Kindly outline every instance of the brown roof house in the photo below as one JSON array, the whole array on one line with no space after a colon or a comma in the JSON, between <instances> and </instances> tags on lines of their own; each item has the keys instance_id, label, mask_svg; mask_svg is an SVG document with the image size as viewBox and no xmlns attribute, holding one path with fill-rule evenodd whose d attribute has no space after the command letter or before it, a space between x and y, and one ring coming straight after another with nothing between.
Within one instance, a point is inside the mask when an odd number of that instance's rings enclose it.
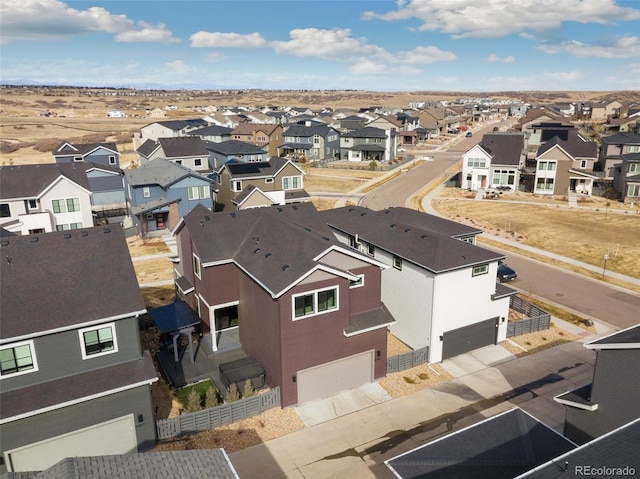
<instances>
[{"instance_id":1,"label":"brown roof house","mask_svg":"<svg viewBox=\"0 0 640 479\"><path fill-rule=\"evenodd\" d=\"M275 156L277 153L277 147L282 143L283 133L283 127L278 124L259 124L243 123L236 126L231 133L231 138L235 140L242 141L253 144L267 151L268 156Z\"/></svg>"},{"instance_id":2,"label":"brown roof house","mask_svg":"<svg viewBox=\"0 0 640 479\"><path fill-rule=\"evenodd\" d=\"M281 157L273 157L268 161L247 163L239 160L233 159L222 165L214 175L216 182L216 210L220 211L224 209L242 209L302 202L309 200L309 196L303 187L304 172L289 160Z\"/></svg>"},{"instance_id":3,"label":"brown roof house","mask_svg":"<svg viewBox=\"0 0 640 479\"><path fill-rule=\"evenodd\" d=\"M229 212L212 213L199 206L186 215L175 230L179 259L175 267L178 296L200 315L202 338L200 348L216 354L226 334L235 334L244 353L259 363L264 371L264 380L269 387L280 387L282 406L304 403L369 383L386 375L387 327L395 322L381 301L381 263L338 242L311 202L298 204Z\"/></svg>"},{"instance_id":4,"label":"brown roof house","mask_svg":"<svg viewBox=\"0 0 640 479\"><path fill-rule=\"evenodd\" d=\"M66 457L131 453L153 447L156 438L154 414L149 386L158 379L150 355L141 350L138 317L146 311L140 292L122 227L117 225L24 236L3 237L0 246L3 260L0 265L0 308L2 312L2 328L0 336L0 452L3 459L0 472L45 470Z\"/></svg>"}]
</instances>

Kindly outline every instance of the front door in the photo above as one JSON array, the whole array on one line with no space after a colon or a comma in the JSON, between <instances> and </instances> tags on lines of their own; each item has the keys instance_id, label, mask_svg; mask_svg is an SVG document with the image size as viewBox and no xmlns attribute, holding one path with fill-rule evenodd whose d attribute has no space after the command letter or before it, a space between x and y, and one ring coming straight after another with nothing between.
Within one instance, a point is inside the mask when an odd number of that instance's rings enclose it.
<instances>
[{"instance_id":1,"label":"front door","mask_svg":"<svg viewBox=\"0 0 640 479\"><path fill-rule=\"evenodd\" d=\"M156 219L157 229L165 229L166 227L166 213L157 213L156 215Z\"/></svg>"},{"instance_id":2,"label":"front door","mask_svg":"<svg viewBox=\"0 0 640 479\"><path fill-rule=\"evenodd\" d=\"M486 187L486 181L487 177L484 175L480 175L479 178L481 185L481 189L485 189Z\"/></svg>"}]
</instances>

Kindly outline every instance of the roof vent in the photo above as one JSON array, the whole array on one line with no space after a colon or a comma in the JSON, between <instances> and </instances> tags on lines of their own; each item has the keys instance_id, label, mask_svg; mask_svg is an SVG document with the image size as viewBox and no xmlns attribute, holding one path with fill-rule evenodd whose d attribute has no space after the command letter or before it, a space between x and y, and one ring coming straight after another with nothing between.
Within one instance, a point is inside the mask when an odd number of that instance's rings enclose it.
<instances>
[{"instance_id":1,"label":"roof vent","mask_svg":"<svg viewBox=\"0 0 640 479\"><path fill-rule=\"evenodd\" d=\"M256 248L254 251L254 254L256 254L260 252L260 248Z\"/></svg>"},{"instance_id":2,"label":"roof vent","mask_svg":"<svg viewBox=\"0 0 640 479\"><path fill-rule=\"evenodd\" d=\"M89 234L89 232L87 231L83 231L82 233L81 231L81 236L83 237L87 237Z\"/></svg>"},{"instance_id":3,"label":"roof vent","mask_svg":"<svg viewBox=\"0 0 640 479\"><path fill-rule=\"evenodd\" d=\"M363 212L359 215L362 217L366 215L366 214L367 213Z\"/></svg>"},{"instance_id":4,"label":"roof vent","mask_svg":"<svg viewBox=\"0 0 640 479\"><path fill-rule=\"evenodd\" d=\"M69 239L73 236L69 233L65 233L64 236L65 239Z\"/></svg>"},{"instance_id":5,"label":"roof vent","mask_svg":"<svg viewBox=\"0 0 640 479\"><path fill-rule=\"evenodd\" d=\"M352 208L348 208L349 213L350 212L354 211L354 209Z\"/></svg>"},{"instance_id":6,"label":"roof vent","mask_svg":"<svg viewBox=\"0 0 640 479\"><path fill-rule=\"evenodd\" d=\"M390 214L391 211L388 209L386 211L385 209L385 214Z\"/></svg>"},{"instance_id":7,"label":"roof vent","mask_svg":"<svg viewBox=\"0 0 640 479\"><path fill-rule=\"evenodd\" d=\"M272 253L268 252L266 253L265 254L265 259L270 258L268 257L272 256Z\"/></svg>"},{"instance_id":8,"label":"roof vent","mask_svg":"<svg viewBox=\"0 0 640 479\"><path fill-rule=\"evenodd\" d=\"M287 264L285 264L280 268L284 271L288 269L289 269L290 266Z\"/></svg>"},{"instance_id":9,"label":"roof vent","mask_svg":"<svg viewBox=\"0 0 640 479\"><path fill-rule=\"evenodd\" d=\"M390 226L391 228L395 228L396 226L396 224L391 224Z\"/></svg>"},{"instance_id":10,"label":"roof vent","mask_svg":"<svg viewBox=\"0 0 640 479\"><path fill-rule=\"evenodd\" d=\"M235 218L236 217L236 213L235 212L231 212L230 214L231 218Z\"/></svg>"},{"instance_id":11,"label":"roof vent","mask_svg":"<svg viewBox=\"0 0 640 479\"><path fill-rule=\"evenodd\" d=\"M293 210L297 210L298 209L297 205L294 205L292 206Z\"/></svg>"},{"instance_id":12,"label":"roof vent","mask_svg":"<svg viewBox=\"0 0 640 479\"><path fill-rule=\"evenodd\" d=\"M204 218L206 221L210 221L210 219L211 219L209 215L205 215Z\"/></svg>"},{"instance_id":13,"label":"roof vent","mask_svg":"<svg viewBox=\"0 0 640 479\"><path fill-rule=\"evenodd\" d=\"M4 240L0 242L0 246L4 247L9 245L10 242L8 240Z\"/></svg>"},{"instance_id":14,"label":"roof vent","mask_svg":"<svg viewBox=\"0 0 640 479\"><path fill-rule=\"evenodd\" d=\"M406 233L411 231L411 229L409 228L407 228L403 231Z\"/></svg>"},{"instance_id":15,"label":"roof vent","mask_svg":"<svg viewBox=\"0 0 640 479\"><path fill-rule=\"evenodd\" d=\"M277 207L277 211L280 212L284 211L283 210L281 207Z\"/></svg>"},{"instance_id":16,"label":"roof vent","mask_svg":"<svg viewBox=\"0 0 640 479\"><path fill-rule=\"evenodd\" d=\"M107 234L111 232L110 228L104 228L103 231L104 234Z\"/></svg>"},{"instance_id":17,"label":"roof vent","mask_svg":"<svg viewBox=\"0 0 640 479\"><path fill-rule=\"evenodd\" d=\"M33 243L37 243L38 241L38 237L32 237L31 239L30 237L30 242Z\"/></svg>"},{"instance_id":18,"label":"roof vent","mask_svg":"<svg viewBox=\"0 0 640 479\"><path fill-rule=\"evenodd\" d=\"M325 236L322 236L322 240L323 239L327 241L331 241L329 240L331 239Z\"/></svg>"},{"instance_id":19,"label":"roof vent","mask_svg":"<svg viewBox=\"0 0 640 479\"><path fill-rule=\"evenodd\" d=\"M10 265L12 260L12 257L8 255L6 257L6 261L8 265Z\"/></svg>"},{"instance_id":20,"label":"roof vent","mask_svg":"<svg viewBox=\"0 0 640 479\"><path fill-rule=\"evenodd\" d=\"M421 239L425 239L429 237L425 234L424 234L420 236Z\"/></svg>"}]
</instances>

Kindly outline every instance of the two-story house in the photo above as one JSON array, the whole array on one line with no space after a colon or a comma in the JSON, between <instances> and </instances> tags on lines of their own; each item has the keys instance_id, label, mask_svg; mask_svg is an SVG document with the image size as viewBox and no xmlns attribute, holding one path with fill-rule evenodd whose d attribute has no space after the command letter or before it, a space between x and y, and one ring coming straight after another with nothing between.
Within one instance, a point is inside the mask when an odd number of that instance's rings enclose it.
<instances>
[{"instance_id":1,"label":"two-story house","mask_svg":"<svg viewBox=\"0 0 640 479\"><path fill-rule=\"evenodd\" d=\"M112 142L105 143L73 144L68 142L64 142L51 152L56 163L75 162L90 162L97 165L118 168L120 167L119 158L119 153L116 144Z\"/></svg>"},{"instance_id":2,"label":"two-story house","mask_svg":"<svg viewBox=\"0 0 640 479\"><path fill-rule=\"evenodd\" d=\"M302 202L309 200L309 196L303 187L304 172L289 160L281 157L272 157L269 161L247 163L234 159L227 162L215 173L216 187L216 211L232 208L242 209Z\"/></svg>"},{"instance_id":3,"label":"two-story house","mask_svg":"<svg viewBox=\"0 0 640 479\"><path fill-rule=\"evenodd\" d=\"M232 139L231 133L234 129L226 127L215 125L205 127L190 131L186 135L192 136L196 136L207 142L211 142L218 143Z\"/></svg>"},{"instance_id":4,"label":"two-story house","mask_svg":"<svg viewBox=\"0 0 640 479\"><path fill-rule=\"evenodd\" d=\"M606 136L601 139L601 145L598 157L598 169L604 172L604 178L613 179L614 173L614 166L622 162L622 155L633 153L640 153L640 134L636 133L619 133L614 135Z\"/></svg>"},{"instance_id":5,"label":"two-story house","mask_svg":"<svg viewBox=\"0 0 640 479\"><path fill-rule=\"evenodd\" d=\"M606 434L615 429L640 418L640 404L637 399L640 395L640 324L584 344L586 348L597 352L592 382L554 397L556 401L567 406L565 420L564 435L576 443L581 444Z\"/></svg>"},{"instance_id":6,"label":"two-story house","mask_svg":"<svg viewBox=\"0 0 640 479\"><path fill-rule=\"evenodd\" d=\"M341 135L340 140L341 159L343 160L359 162L364 161L389 161L396 158L397 154L397 134L395 130L383 130L379 128L369 127L365 127L358 130L348 132Z\"/></svg>"},{"instance_id":7,"label":"two-story house","mask_svg":"<svg viewBox=\"0 0 640 479\"><path fill-rule=\"evenodd\" d=\"M311 203L228 212L211 213L200 205L184 218L174 231L180 260L175 267L180 296L201 317L202 347L217 351L217 336L227 328L237 328L242 350L259 362L265 372L266 385L280 387L283 406L305 403L371 382L386 375L387 327L395 321L381 302L380 277L383 266L380 262L339 243Z\"/></svg>"},{"instance_id":8,"label":"two-story house","mask_svg":"<svg viewBox=\"0 0 640 479\"><path fill-rule=\"evenodd\" d=\"M151 140L156 141L160 138L165 138L186 136L191 131L208 126L207 120L196 118L195 119L179 120L164 120L151 123L141 128L140 134L135 134L133 140L134 151L147 140Z\"/></svg>"},{"instance_id":9,"label":"two-story house","mask_svg":"<svg viewBox=\"0 0 640 479\"><path fill-rule=\"evenodd\" d=\"M209 163L214 171L218 169L224 164L232 159L237 159L244 162L262 162L267 161L268 155L266 150L253 144L233 139L219 143L206 142L206 146L208 153Z\"/></svg>"},{"instance_id":10,"label":"two-story house","mask_svg":"<svg viewBox=\"0 0 640 479\"><path fill-rule=\"evenodd\" d=\"M145 310L122 227L112 225L25 236L3 237L0 242L0 309L2 313L2 330L0 336L0 450L0 472L44 470L65 457L130 453L154 447L156 437L154 413L149 385L158 380L150 355L141 351L138 318Z\"/></svg>"},{"instance_id":11,"label":"two-story house","mask_svg":"<svg viewBox=\"0 0 640 479\"><path fill-rule=\"evenodd\" d=\"M136 169L126 170L127 198L131 215L140 235L145 235L150 232L174 228L181 217L185 215L197 205L202 205L211 211L214 206L214 199L212 195L213 180L197 173L183 166L162 158L157 158L146 163Z\"/></svg>"},{"instance_id":12,"label":"two-story house","mask_svg":"<svg viewBox=\"0 0 640 479\"><path fill-rule=\"evenodd\" d=\"M556 136L545 142L538 150L536 157L536 169L534 183L534 193L546 195L567 195L571 193L586 195L592 195L595 182L599 179L593 172L597 157L597 143L593 141L587 141L575 132L568 135L566 141Z\"/></svg>"},{"instance_id":13,"label":"two-story house","mask_svg":"<svg viewBox=\"0 0 640 479\"><path fill-rule=\"evenodd\" d=\"M200 138L195 136L184 136L172 138L160 138L155 141L149 139L139 147L137 151L140 165L143 165L148 162L158 158L162 158L200 173L208 173L212 171L209 161L209 153L206 146L206 142Z\"/></svg>"},{"instance_id":14,"label":"two-story house","mask_svg":"<svg viewBox=\"0 0 640 479\"><path fill-rule=\"evenodd\" d=\"M463 154L461 188L476 191L491 188L507 189L513 191L517 190L520 183L520 170L524 167L526 158L526 145L525 135L518 132L512 133L497 133L485 134L480 142Z\"/></svg>"},{"instance_id":15,"label":"two-story house","mask_svg":"<svg viewBox=\"0 0 640 479\"><path fill-rule=\"evenodd\" d=\"M437 362L485 346L506 340L510 296L517 291L496 282L498 263L505 255L475 246L475 237L481 231L461 224L406 208L394 208L378 211L353 206L321 211L321 216L339 240L385 265L382 275L382 300L396 321L390 328L393 334L414 349L429 347L428 362Z\"/></svg>"},{"instance_id":16,"label":"two-story house","mask_svg":"<svg viewBox=\"0 0 640 479\"><path fill-rule=\"evenodd\" d=\"M638 153L629 153L621 156L622 162L614 167L614 177L613 184L618 194L621 201L629 203L640 203L640 152Z\"/></svg>"},{"instance_id":17,"label":"two-story house","mask_svg":"<svg viewBox=\"0 0 640 479\"><path fill-rule=\"evenodd\" d=\"M283 135L283 142L278 148L279 155L297 161L311 161L328 159L332 159L338 157L340 152L340 135L338 131L332 127L325 125L316 126L296 125L288 126Z\"/></svg>"},{"instance_id":18,"label":"two-story house","mask_svg":"<svg viewBox=\"0 0 640 479\"><path fill-rule=\"evenodd\" d=\"M0 167L0 226L12 232L24 235L30 234L90 227L94 225L92 211L90 186L85 167L91 164L59 163Z\"/></svg>"},{"instance_id":19,"label":"two-story house","mask_svg":"<svg viewBox=\"0 0 640 479\"><path fill-rule=\"evenodd\" d=\"M282 125L276 124L262 124L244 123L235 127L231 133L231 138L235 140L253 144L262 149L266 150L269 157L277 155L278 147L282 141L283 129Z\"/></svg>"}]
</instances>

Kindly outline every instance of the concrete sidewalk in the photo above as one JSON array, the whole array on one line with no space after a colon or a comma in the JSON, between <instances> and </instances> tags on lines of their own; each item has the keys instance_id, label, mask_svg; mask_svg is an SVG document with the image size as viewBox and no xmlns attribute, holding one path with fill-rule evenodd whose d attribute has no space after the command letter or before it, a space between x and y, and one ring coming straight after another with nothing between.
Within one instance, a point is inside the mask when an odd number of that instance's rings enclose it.
<instances>
[{"instance_id":1,"label":"concrete sidewalk","mask_svg":"<svg viewBox=\"0 0 640 479\"><path fill-rule=\"evenodd\" d=\"M596 352L584 348L581 342L572 342L518 358L514 357L500 346L493 346L445 361L441 364L456 377L452 380L398 399L384 400L309 426L302 430L229 455L240 478L394 478L382 461L421 445L445 433L456 430L516 406L520 407L556 430L561 430L565 414L565 407L552 400L553 396L591 382ZM334 398L323 403L326 410L336 403Z\"/></svg>"}]
</instances>

